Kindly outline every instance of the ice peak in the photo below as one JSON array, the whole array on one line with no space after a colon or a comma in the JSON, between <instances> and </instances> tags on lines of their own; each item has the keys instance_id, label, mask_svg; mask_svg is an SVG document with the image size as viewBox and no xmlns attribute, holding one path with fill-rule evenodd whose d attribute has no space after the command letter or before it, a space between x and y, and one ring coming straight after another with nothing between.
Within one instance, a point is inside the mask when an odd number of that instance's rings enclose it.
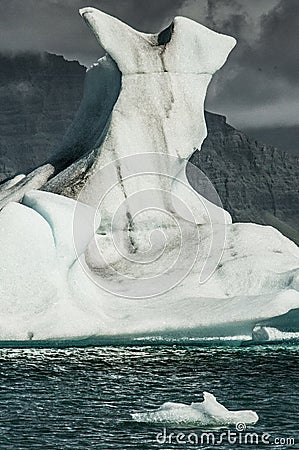
<instances>
[{"instance_id":1,"label":"ice peak","mask_svg":"<svg viewBox=\"0 0 299 450\"><path fill-rule=\"evenodd\" d=\"M157 34L147 34L138 31L114 17L92 7L80 8L80 13L95 35L101 45L115 61L123 74L167 72L182 73L212 74L224 64L229 54L236 44L236 40L231 37L217 33L185 17L176 17L169 27Z\"/></svg>"}]
</instances>

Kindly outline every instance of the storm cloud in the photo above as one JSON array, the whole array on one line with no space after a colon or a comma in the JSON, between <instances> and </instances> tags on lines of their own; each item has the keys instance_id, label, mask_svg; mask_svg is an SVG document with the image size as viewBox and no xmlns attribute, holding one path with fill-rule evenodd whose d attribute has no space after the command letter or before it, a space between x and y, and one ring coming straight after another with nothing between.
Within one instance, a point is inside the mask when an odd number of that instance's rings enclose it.
<instances>
[{"instance_id":1,"label":"storm cloud","mask_svg":"<svg viewBox=\"0 0 299 450\"><path fill-rule=\"evenodd\" d=\"M1 13L0 18L0 51L5 52L34 51L47 51L64 55L68 58L74 58L88 65L98 58L103 53L92 34L79 15L78 10L85 6L93 6L117 17L134 27L143 31L157 31L169 24L176 12L184 4L184 0L100 0L89 1L80 0L0 0Z\"/></svg>"},{"instance_id":2,"label":"storm cloud","mask_svg":"<svg viewBox=\"0 0 299 450\"><path fill-rule=\"evenodd\" d=\"M238 41L238 45L232 53L226 66L215 76L208 93L207 108L227 115L231 123L236 126L244 129L272 127L286 127L298 125L299 83L299 60L297 46L299 39L299 4L298 0L261 1L257 2L253 0L246 2L242 0L211 0L206 2L205 16L200 18L202 22L218 31L235 36ZM195 15L197 2L195 0L184 6L184 13L191 12L196 19L200 20L199 14Z\"/></svg>"}]
</instances>

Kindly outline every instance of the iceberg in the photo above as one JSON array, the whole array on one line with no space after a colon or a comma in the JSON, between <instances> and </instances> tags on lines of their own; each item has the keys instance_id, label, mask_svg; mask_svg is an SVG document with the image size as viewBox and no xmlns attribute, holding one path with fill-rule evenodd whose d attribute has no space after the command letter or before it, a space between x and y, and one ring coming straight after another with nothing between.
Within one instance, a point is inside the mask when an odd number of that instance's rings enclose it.
<instances>
[{"instance_id":1,"label":"iceberg","mask_svg":"<svg viewBox=\"0 0 299 450\"><path fill-rule=\"evenodd\" d=\"M271 327L261 326L257 326L253 328L252 336L254 341L261 342L270 341L268 342L283 341L299 341L299 332L290 332L282 331L278 329Z\"/></svg>"},{"instance_id":2,"label":"iceberg","mask_svg":"<svg viewBox=\"0 0 299 450\"><path fill-rule=\"evenodd\" d=\"M200 147L206 135L204 116L204 101L207 87L214 72L222 67L235 44L234 38L216 33L186 18L177 17L167 29L157 34L142 34L116 19L93 8L83 8L80 13L109 55L100 60L87 72L84 95L79 111L54 160L25 177L17 178L0 190L0 250L0 341L30 341L104 339L117 339L121 341L159 336L167 342L180 338L189 339L240 336L251 337L255 325L299 308L299 250L297 246L272 227L232 222L229 213L223 209L216 191L203 174L197 171L205 186L204 193L197 193L190 185L186 176L187 161L194 149Z\"/></svg>"},{"instance_id":3,"label":"iceberg","mask_svg":"<svg viewBox=\"0 0 299 450\"><path fill-rule=\"evenodd\" d=\"M169 425L180 427L215 427L244 424L255 424L259 419L257 413L251 410L230 411L226 407L219 403L213 394L206 392L203 393L204 400L201 402L192 403L188 405L180 403L170 402L164 403L159 409L138 413L132 413L131 416L135 421L144 423Z\"/></svg>"},{"instance_id":4,"label":"iceberg","mask_svg":"<svg viewBox=\"0 0 299 450\"><path fill-rule=\"evenodd\" d=\"M102 99L105 90L108 67L110 75L113 101L119 89L119 93L108 122L98 130L97 138L100 139L100 146L95 144L94 153L89 159L85 156L52 179L45 188L53 192L77 198L93 206L99 205L100 196L115 184L113 200L109 199L102 207L102 213L109 221L114 212L116 203L122 202L124 195L128 196L141 191L146 183L145 177L136 177L133 183L127 183L124 194L122 187L126 165L138 165L143 154L147 161L141 166L158 174L161 166L165 166L164 172L176 179L182 178L182 183L189 185L185 173L186 159L201 145L207 134L204 115L204 102L207 88L214 72L222 66L236 43L234 38L217 33L184 17L175 17L171 30L171 35L167 43L160 37L166 33L150 34L141 33L116 19L94 8L82 8L80 13L94 33L99 42L109 54L88 71L86 87L83 102L70 134L77 135L73 128L82 129L86 124L93 135L93 127L85 123L82 111L88 111L98 104L98 110L107 110ZM152 190L165 190L165 179L157 176L148 183ZM197 212L199 224L205 221L203 212ZM189 207L197 201L195 194L188 199ZM222 210L223 220L231 221L229 214ZM101 171L109 165L109 173L106 177ZM169 206L162 200L162 207L168 210ZM168 160L164 157L162 162L158 155L168 155ZM121 88L119 88L119 71L121 72ZM154 154L156 158L147 158L147 154ZM133 161L134 155L139 155L139 159ZM129 162L122 161L131 156ZM105 182L108 176L110 185ZM103 65L106 70L99 70Z\"/></svg>"}]
</instances>

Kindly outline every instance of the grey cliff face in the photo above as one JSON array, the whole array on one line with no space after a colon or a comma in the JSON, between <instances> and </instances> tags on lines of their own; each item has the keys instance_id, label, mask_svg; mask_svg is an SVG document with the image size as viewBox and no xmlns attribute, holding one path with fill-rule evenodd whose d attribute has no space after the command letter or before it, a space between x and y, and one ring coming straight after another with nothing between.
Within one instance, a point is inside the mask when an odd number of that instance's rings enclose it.
<instances>
[{"instance_id":1,"label":"grey cliff face","mask_svg":"<svg viewBox=\"0 0 299 450\"><path fill-rule=\"evenodd\" d=\"M299 193L298 179L299 175L299 159L291 154L285 153L275 148L256 141L226 123L225 117L209 113L205 113L208 129L208 136L200 152L195 152L191 159L192 163L199 167L212 181L221 198L224 208L230 212L234 221L249 222L272 225L299 244L298 228L299 224L299 211L298 207ZM196 180L192 180L192 184L196 187Z\"/></svg>"},{"instance_id":2,"label":"grey cliff face","mask_svg":"<svg viewBox=\"0 0 299 450\"><path fill-rule=\"evenodd\" d=\"M60 156L65 142L62 138L74 118L82 97L85 74L85 69L76 62L67 62L61 57L53 55L27 55L17 56L0 56L0 181L10 178L19 173L27 173L43 163L55 161ZM298 208L299 192L298 180L299 170L299 161L296 157L256 141L226 123L225 117L206 112L208 135L200 152L196 151L191 158L192 163L199 167L212 181L220 196L224 206L231 214L234 220L272 225L299 244L299 212ZM189 172L191 184L196 188L198 182ZM82 145L82 154L87 150Z\"/></svg>"},{"instance_id":3,"label":"grey cliff face","mask_svg":"<svg viewBox=\"0 0 299 450\"><path fill-rule=\"evenodd\" d=\"M49 54L38 55L34 54L23 54L14 56L0 55L0 181L13 176L17 173L23 172L27 173L46 161L52 153L54 148L59 145L61 138L71 123L74 115L79 106L83 90L83 81L85 74L85 69L76 62L66 62L63 57Z\"/></svg>"}]
</instances>

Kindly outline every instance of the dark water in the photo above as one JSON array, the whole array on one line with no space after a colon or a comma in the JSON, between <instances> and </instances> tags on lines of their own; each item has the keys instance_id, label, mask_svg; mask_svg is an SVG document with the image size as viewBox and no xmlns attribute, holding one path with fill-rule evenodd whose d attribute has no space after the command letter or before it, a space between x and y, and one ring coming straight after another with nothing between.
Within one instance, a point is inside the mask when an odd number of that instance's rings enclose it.
<instances>
[{"instance_id":1,"label":"dark water","mask_svg":"<svg viewBox=\"0 0 299 450\"><path fill-rule=\"evenodd\" d=\"M299 424L298 406L299 400L299 346L287 347L209 348L150 347L132 348L38 349L0 349L1 370L0 399L0 450L43 449L106 449L204 449L221 448L225 449L260 448L299 448L298 428ZM139 424L131 420L130 413L148 408L155 408L168 401L188 403L200 400L202 391L212 392L228 409L254 409L261 418L254 427L247 428L247 432L269 433L271 443L277 437L282 444L249 444L224 442L220 445L196 444L194 435L190 443L177 444L176 439L178 432L202 434L200 429L190 430L167 429L167 433L174 433L174 437L167 436L167 442L158 443L156 437L163 430L163 426ZM295 445L287 445L287 438L295 438ZM219 430L214 430L215 438L219 438Z\"/></svg>"}]
</instances>

